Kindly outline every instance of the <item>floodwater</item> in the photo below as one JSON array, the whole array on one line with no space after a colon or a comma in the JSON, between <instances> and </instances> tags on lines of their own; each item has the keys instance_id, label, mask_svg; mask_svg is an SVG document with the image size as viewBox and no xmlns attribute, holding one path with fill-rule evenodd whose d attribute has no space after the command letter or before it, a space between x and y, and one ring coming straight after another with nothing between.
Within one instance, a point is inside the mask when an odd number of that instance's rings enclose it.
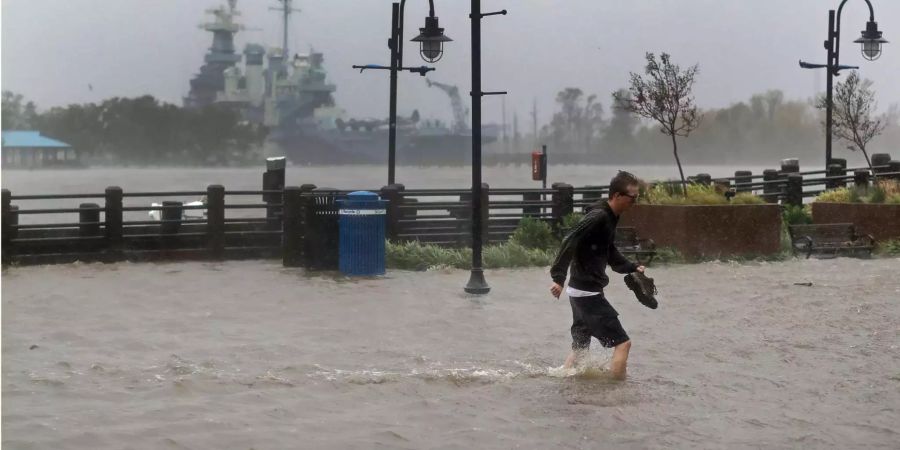
<instances>
[{"instance_id":1,"label":"floodwater","mask_svg":"<svg viewBox=\"0 0 900 450\"><path fill-rule=\"evenodd\" d=\"M125 192L150 192L184 190L205 190L209 184L222 184L228 190L262 190L262 176L265 166L238 168L100 168L45 170L2 170L2 187L11 190L14 195L66 193L102 193L107 186L121 186ZM307 183L340 189L378 189L387 183L387 167L378 165L348 165L344 166L289 166L286 170L286 184L296 186ZM551 165L548 169L548 187L554 182L566 182L574 186L607 185L618 170L628 170L645 179L674 179L678 177L678 166L673 165L623 167L608 165ZM408 189L425 188L471 188L471 167L426 167L398 166L396 170L396 182L405 184ZM541 182L531 180L531 165L483 166L482 180L493 188L541 188ZM758 175L766 168L777 168L777 160L772 167L688 166L684 167L686 176L707 173L715 177L733 176L735 170L751 170Z\"/></svg>"},{"instance_id":2,"label":"floodwater","mask_svg":"<svg viewBox=\"0 0 900 450\"><path fill-rule=\"evenodd\" d=\"M2 186L14 195L63 194L101 194L100 198L47 200L13 200L21 210L41 208L74 208L84 201L103 205L102 194L107 186L120 186L125 193L146 192L205 191L208 185L221 184L229 191L261 190L264 166L237 168L105 168L42 170L2 170ZM299 186L307 183L344 190L377 190L386 184L387 171L385 166L363 165L344 166L289 166L286 170L286 186ZM407 189L435 188L466 189L471 188L471 167L420 167L398 166L395 181L406 184ZM606 185L621 167L595 165L560 165L549 167L548 187L555 181L566 182L577 187L592 185ZM541 188L541 181L532 181L530 165L484 166L482 180L494 188ZM646 166L622 167L645 179L670 179L679 176L675 164L668 166ZM77 214L23 214L19 216L19 224L77 222ZM198 200L200 196L181 196L177 197L125 197L124 206L147 206L151 203L166 200L189 202ZM735 168L730 166L690 166L685 169L687 174L708 173L715 177L733 176ZM253 209L228 209L225 217L263 217L266 213ZM227 196L226 203L261 203L261 196ZM125 220L148 220L147 212L125 212ZM742 169L761 173L764 167L747 167Z\"/></svg>"},{"instance_id":3,"label":"floodwater","mask_svg":"<svg viewBox=\"0 0 900 450\"><path fill-rule=\"evenodd\" d=\"M660 309L650 311L639 304L616 276L607 292L633 342L627 381L610 381L604 369L611 354L594 344L588 367L572 374L560 368L570 343L568 303L549 298L547 268L487 271L492 293L478 298L463 294L467 271L391 272L385 277L357 280L284 268L276 261L148 264L83 264L7 268L2 276L2 444L4 449L239 449L308 448L312 449L713 448L898 448L900 429L900 259L840 259L741 264L716 262L649 269L661 291Z\"/></svg>"}]
</instances>

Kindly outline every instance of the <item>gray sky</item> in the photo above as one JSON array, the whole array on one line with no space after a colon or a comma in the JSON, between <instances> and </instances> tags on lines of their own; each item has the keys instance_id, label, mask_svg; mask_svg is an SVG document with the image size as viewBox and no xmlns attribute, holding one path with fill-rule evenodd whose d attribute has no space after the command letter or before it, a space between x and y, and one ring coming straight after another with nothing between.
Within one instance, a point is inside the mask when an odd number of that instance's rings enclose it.
<instances>
[{"instance_id":1,"label":"gray sky","mask_svg":"<svg viewBox=\"0 0 900 450\"><path fill-rule=\"evenodd\" d=\"M554 96L562 87L573 86L598 95L606 107L612 91L625 85L629 71L642 71L644 51L669 52L682 67L699 62L701 71L694 90L700 107L722 107L768 89L782 89L790 99L806 99L825 88L824 72L799 69L797 61L824 62L828 9L838 6L839 0L483 0L483 12L507 8L509 15L486 17L483 22L483 90L505 90L509 124L517 111L521 131L531 130L531 102L537 99L540 122L545 122L555 108ZM211 35L197 27L208 18L203 10L226 2L220 0L2 0L2 88L23 94L43 110L51 106L102 100L114 96L152 95L180 105L211 41ZM389 80L385 71L356 72L350 65L389 62L390 0L295 0L295 6L303 10L292 18L292 51L306 52L311 47L323 52L330 80L337 85L336 103L354 117L387 117ZM874 81L881 109L900 101L900 0L873 0L876 19L889 42L876 62L864 61L855 43L869 15L863 0L848 1L843 14L842 63L860 65L862 75ZM462 93L470 91L470 41L469 2L464 0L434 0L437 15L451 41L430 77L438 81L459 85ZM398 109L404 116L417 107L424 116L451 120L449 101L441 91L429 88L418 74L400 75ZM245 25L262 29L244 31L237 36L238 50L248 41L280 46L280 17L268 9L275 0L239 0ZM416 45L409 41L423 24L427 9L427 0L409 0L406 5L405 64L422 64ZM483 108L485 121L501 121L501 98L485 97Z\"/></svg>"}]
</instances>

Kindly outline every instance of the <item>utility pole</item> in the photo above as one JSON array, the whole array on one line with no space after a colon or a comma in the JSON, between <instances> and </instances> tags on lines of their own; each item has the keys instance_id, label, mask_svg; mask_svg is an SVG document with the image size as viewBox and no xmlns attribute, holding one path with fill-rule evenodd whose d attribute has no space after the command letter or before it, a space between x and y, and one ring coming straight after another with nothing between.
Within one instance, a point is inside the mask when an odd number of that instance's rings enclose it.
<instances>
[{"instance_id":1,"label":"utility pole","mask_svg":"<svg viewBox=\"0 0 900 450\"><path fill-rule=\"evenodd\" d=\"M539 140L537 132L538 128L537 123L537 101L534 97L533 102L532 118L533 120L533 147L537 147Z\"/></svg>"}]
</instances>

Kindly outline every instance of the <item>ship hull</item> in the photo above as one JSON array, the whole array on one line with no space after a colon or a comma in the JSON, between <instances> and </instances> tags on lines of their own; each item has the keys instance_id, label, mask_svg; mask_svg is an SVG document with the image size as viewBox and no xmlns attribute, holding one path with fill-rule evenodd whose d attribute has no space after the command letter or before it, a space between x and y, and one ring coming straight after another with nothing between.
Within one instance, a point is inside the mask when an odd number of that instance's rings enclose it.
<instances>
[{"instance_id":1,"label":"ship hull","mask_svg":"<svg viewBox=\"0 0 900 450\"><path fill-rule=\"evenodd\" d=\"M367 131L298 129L288 132L276 130L269 137L274 152L279 152L293 164L306 165L360 164L388 164L388 134L386 130ZM444 165L465 165L471 162L472 135L464 134L426 135L408 135L398 132L396 161L397 165L439 166Z\"/></svg>"}]
</instances>

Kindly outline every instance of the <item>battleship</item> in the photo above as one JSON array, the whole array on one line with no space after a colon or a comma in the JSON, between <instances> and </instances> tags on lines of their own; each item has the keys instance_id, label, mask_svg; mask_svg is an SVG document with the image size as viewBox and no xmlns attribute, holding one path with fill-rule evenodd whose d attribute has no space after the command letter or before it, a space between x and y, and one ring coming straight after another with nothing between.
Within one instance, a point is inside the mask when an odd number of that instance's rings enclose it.
<instances>
[{"instance_id":1,"label":"battleship","mask_svg":"<svg viewBox=\"0 0 900 450\"><path fill-rule=\"evenodd\" d=\"M293 8L293 0L280 0L277 9L283 17L282 47L266 47L257 43L247 43L240 55L235 49L235 36L246 27L238 21L237 0L227 0L227 4L205 11L214 19L199 26L212 34L213 40L198 73L190 81L190 91L183 101L186 108L226 107L238 110L245 121L267 128L267 154L285 156L291 164L380 164L388 161L388 119L354 119L335 104L334 97L337 87L328 82L324 54L312 50L306 54L288 52L290 15L298 10ZM449 97L454 120L450 125L438 120L422 120L416 110L411 116L397 118L397 160L400 165L461 165L470 161L472 132L467 123L468 110L464 106L456 86L426 79L429 86L443 91ZM484 126L483 142L497 140L497 126Z\"/></svg>"}]
</instances>

